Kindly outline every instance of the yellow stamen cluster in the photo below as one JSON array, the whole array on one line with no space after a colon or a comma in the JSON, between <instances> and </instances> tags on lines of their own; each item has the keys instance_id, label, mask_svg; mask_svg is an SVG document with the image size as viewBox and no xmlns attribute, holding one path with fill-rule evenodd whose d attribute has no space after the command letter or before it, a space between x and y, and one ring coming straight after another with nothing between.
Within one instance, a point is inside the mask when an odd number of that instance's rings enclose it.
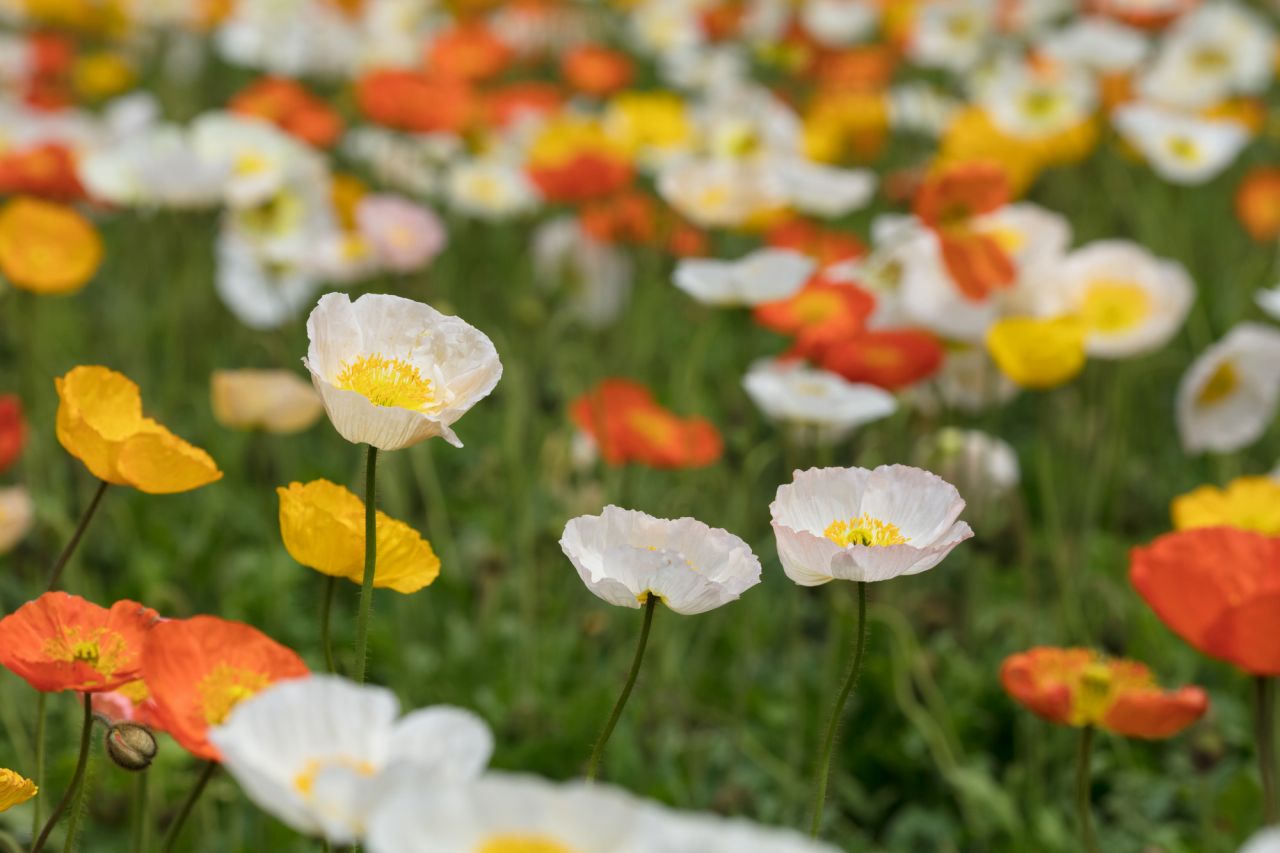
<instances>
[{"instance_id":1,"label":"yellow stamen cluster","mask_svg":"<svg viewBox=\"0 0 1280 853\"><path fill-rule=\"evenodd\" d=\"M375 766L367 761L343 756L321 760L312 760L308 762L294 780L294 786L303 796L309 796L314 788L316 779L322 770L332 767L345 767L352 770L362 776L372 776L376 771Z\"/></svg>"},{"instance_id":2,"label":"yellow stamen cluster","mask_svg":"<svg viewBox=\"0 0 1280 853\"><path fill-rule=\"evenodd\" d=\"M896 525L865 515L853 519L833 521L824 531L824 537L843 547L858 545L879 546L906 544L908 540Z\"/></svg>"},{"instance_id":3,"label":"yellow stamen cluster","mask_svg":"<svg viewBox=\"0 0 1280 853\"><path fill-rule=\"evenodd\" d=\"M560 842L546 836L522 835L509 835L505 834L489 838L477 848L477 853L576 853L573 849Z\"/></svg>"},{"instance_id":4,"label":"yellow stamen cluster","mask_svg":"<svg viewBox=\"0 0 1280 853\"><path fill-rule=\"evenodd\" d=\"M1219 403L1233 395L1242 384L1239 372L1234 364L1229 361L1223 361L1217 368L1204 385L1197 397L1197 402L1202 406L1211 406Z\"/></svg>"},{"instance_id":5,"label":"yellow stamen cluster","mask_svg":"<svg viewBox=\"0 0 1280 853\"><path fill-rule=\"evenodd\" d=\"M224 663L217 666L201 681L198 687L206 721L211 726L221 725L239 703L261 691L271 682L266 674L252 670L235 668Z\"/></svg>"},{"instance_id":6,"label":"yellow stamen cluster","mask_svg":"<svg viewBox=\"0 0 1280 853\"><path fill-rule=\"evenodd\" d=\"M427 410L435 400L431 381L423 377L417 368L404 360L384 357L376 354L361 357L352 362L344 364L334 383L338 388L357 392L378 406L403 408L418 411Z\"/></svg>"},{"instance_id":7,"label":"yellow stamen cluster","mask_svg":"<svg viewBox=\"0 0 1280 853\"><path fill-rule=\"evenodd\" d=\"M96 629L86 636L78 627L69 627L62 637L51 639L46 645L43 651L49 659L70 663L83 663L109 679L118 668L120 656L123 650L123 644L119 636L103 628Z\"/></svg>"}]
</instances>

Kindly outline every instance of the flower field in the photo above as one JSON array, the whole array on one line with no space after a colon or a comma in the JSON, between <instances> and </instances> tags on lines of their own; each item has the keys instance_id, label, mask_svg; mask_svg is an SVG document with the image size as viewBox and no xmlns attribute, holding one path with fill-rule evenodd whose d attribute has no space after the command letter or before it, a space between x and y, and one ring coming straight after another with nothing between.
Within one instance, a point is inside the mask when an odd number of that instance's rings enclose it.
<instances>
[{"instance_id":1,"label":"flower field","mask_svg":"<svg viewBox=\"0 0 1280 853\"><path fill-rule=\"evenodd\" d=\"M1277 853L1280 831L1280 6L1227 0L0 0L0 851L362 851L373 853L832 853L838 851Z\"/></svg>"}]
</instances>

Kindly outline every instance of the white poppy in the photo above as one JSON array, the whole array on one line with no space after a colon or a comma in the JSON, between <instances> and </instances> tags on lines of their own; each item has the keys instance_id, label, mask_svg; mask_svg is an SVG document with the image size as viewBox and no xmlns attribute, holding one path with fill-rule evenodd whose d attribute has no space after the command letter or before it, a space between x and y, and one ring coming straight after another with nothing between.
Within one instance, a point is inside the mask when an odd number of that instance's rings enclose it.
<instances>
[{"instance_id":1,"label":"white poppy","mask_svg":"<svg viewBox=\"0 0 1280 853\"><path fill-rule=\"evenodd\" d=\"M969 505L983 508L1005 499L1020 483L1020 468L1016 452L1010 444L999 437L977 430L946 427L924 438L917 446L916 456L948 481L954 483Z\"/></svg>"},{"instance_id":2,"label":"white poppy","mask_svg":"<svg viewBox=\"0 0 1280 853\"><path fill-rule=\"evenodd\" d=\"M1170 111L1152 104L1135 103L1122 106L1113 113L1112 121L1119 133L1147 159L1158 175L1173 183L1189 185L1202 184L1214 178L1229 166L1249 141L1249 132L1243 125L1229 120L1213 120Z\"/></svg>"},{"instance_id":3,"label":"white poppy","mask_svg":"<svg viewBox=\"0 0 1280 853\"><path fill-rule=\"evenodd\" d=\"M644 814L644 833L652 837L656 847L666 853L839 853L838 848L789 829L767 827L739 818L729 818L708 814L690 814L657 807L646 810Z\"/></svg>"},{"instance_id":4,"label":"white poppy","mask_svg":"<svg viewBox=\"0 0 1280 853\"><path fill-rule=\"evenodd\" d=\"M816 263L806 255L792 250L764 248L754 251L734 262L705 258L680 260L674 272L673 281L677 287L701 303L719 306L752 306L788 298L800 290L816 269Z\"/></svg>"},{"instance_id":5,"label":"white poppy","mask_svg":"<svg viewBox=\"0 0 1280 853\"><path fill-rule=\"evenodd\" d=\"M1280 828L1269 828L1261 830L1250 837L1244 846L1237 853L1280 853Z\"/></svg>"},{"instance_id":6,"label":"white poppy","mask_svg":"<svg viewBox=\"0 0 1280 853\"><path fill-rule=\"evenodd\" d=\"M840 217L866 206L874 196L876 184L875 173L862 169L848 169L812 162L800 157L773 157L766 160L766 166L779 180L782 192L793 209L806 214L829 218Z\"/></svg>"},{"instance_id":7,"label":"white poppy","mask_svg":"<svg viewBox=\"0 0 1280 853\"><path fill-rule=\"evenodd\" d=\"M911 401L915 407L926 413L937 413L942 407L973 414L1002 405L1015 397L1020 389L996 366L983 345L950 347L938 372L929 381L912 390Z\"/></svg>"},{"instance_id":8,"label":"white poppy","mask_svg":"<svg viewBox=\"0 0 1280 853\"><path fill-rule=\"evenodd\" d=\"M891 129L919 134L936 139L941 137L951 125L955 117L962 109L963 103L934 84L926 81L911 81L897 84L890 88L887 99L888 121Z\"/></svg>"},{"instance_id":9,"label":"white poppy","mask_svg":"<svg viewBox=\"0 0 1280 853\"><path fill-rule=\"evenodd\" d=\"M1152 64L1138 80L1138 92L1143 98L1180 109L1193 110L1209 107L1235 94L1263 93L1273 76L1276 37L1266 18L1238 3L1220 0L1201 6L1178 20L1165 36Z\"/></svg>"},{"instance_id":10,"label":"white poppy","mask_svg":"<svg viewBox=\"0 0 1280 853\"><path fill-rule=\"evenodd\" d=\"M1177 396L1177 422L1182 445L1189 452L1230 452L1247 446L1262 436L1275 415L1280 393L1280 330L1254 323L1242 323L1233 328L1225 337L1208 348L1194 361L1181 380Z\"/></svg>"},{"instance_id":11,"label":"white poppy","mask_svg":"<svg viewBox=\"0 0 1280 853\"><path fill-rule=\"evenodd\" d=\"M770 419L804 430L816 430L819 440L837 440L858 427L890 416L898 409L894 395L877 386L849 382L839 375L795 361L788 362L766 359L752 365L743 380L743 386L753 401Z\"/></svg>"},{"instance_id":12,"label":"white poppy","mask_svg":"<svg viewBox=\"0 0 1280 853\"><path fill-rule=\"evenodd\" d=\"M322 297L308 319L307 330L310 343L305 361L335 429L349 441L387 450L401 449L437 435L457 447L463 446L450 426L495 387L503 371L497 352L487 336L457 317L445 315L425 304L391 295L365 294L353 303L346 294L330 293Z\"/></svg>"},{"instance_id":13,"label":"white poppy","mask_svg":"<svg viewBox=\"0 0 1280 853\"><path fill-rule=\"evenodd\" d=\"M210 730L209 739L221 753L221 763L253 802L297 831L338 844L352 844L362 839L372 810L411 776L416 783L432 787L450 787L477 777L487 764L493 749L493 738L487 725L472 712L448 706L425 707L398 719L399 705L393 693L385 688L361 685L335 676L317 675L280 683L238 704L225 723ZM416 786L412 791L421 798L423 789Z\"/></svg>"},{"instance_id":14,"label":"white poppy","mask_svg":"<svg viewBox=\"0 0 1280 853\"><path fill-rule=\"evenodd\" d=\"M1082 319L1086 329L1086 348L1089 355L1102 358L1124 358L1146 354L1163 347L1183 325L1195 297L1195 286L1185 268L1177 262L1159 259L1139 244L1121 240L1104 240L1089 244L1073 252L1058 266L1054 289L1057 304L1048 307L1047 315L1070 313Z\"/></svg>"},{"instance_id":15,"label":"white poppy","mask_svg":"<svg viewBox=\"0 0 1280 853\"><path fill-rule=\"evenodd\" d=\"M686 159L665 166L658 175L658 193L682 216L701 227L736 228L785 208L788 202L784 186L778 176L755 161L736 161L713 159Z\"/></svg>"},{"instance_id":16,"label":"white poppy","mask_svg":"<svg viewBox=\"0 0 1280 853\"><path fill-rule=\"evenodd\" d=\"M983 58L984 51L994 34L996 7L994 0L954 0L926 4L920 9L912 38L907 51L911 59L922 66L962 72L973 67Z\"/></svg>"},{"instance_id":17,"label":"white poppy","mask_svg":"<svg viewBox=\"0 0 1280 853\"><path fill-rule=\"evenodd\" d=\"M163 125L145 129L116 142L89 150L77 162L79 178L93 198L119 206L153 206L184 209L214 206L222 199L226 182L230 174L230 164L225 162L208 162L197 155L185 131L175 126Z\"/></svg>"},{"instance_id":18,"label":"white poppy","mask_svg":"<svg viewBox=\"0 0 1280 853\"><path fill-rule=\"evenodd\" d=\"M955 487L928 471L901 465L889 465L870 470L862 468L818 468L795 472L793 482L780 487L770 508L779 557L787 576L801 586L817 586L837 579L871 582L927 571L942 561L956 546L974 534L967 523L957 520L966 503Z\"/></svg>"},{"instance_id":19,"label":"white poppy","mask_svg":"<svg viewBox=\"0 0 1280 853\"><path fill-rule=\"evenodd\" d=\"M882 9L878 4L864 0L803 0L800 10L800 21L806 32L818 43L831 48L847 47L871 35L879 21Z\"/></svg>"},{"instance_id":20,"label":"white poppy","mask_svg":"<svg viewBox=\"0 0 1280 853\"><path fill-rule=\"evenodd\" d=\"M630 44L643 52L651 54L667 54L678 50L698 48L703 42L703 32L696 7L684 0L643 0L630 10L628 17Z\"/></svg>"},{"instance_id":21,"label":"white poppy","mask_svg":"<svg viewBox=\"0 0 1280 853\"><path fill-rule=\"evenodd\" d=\"M1038 51L1060 63L1088 69L1096 73L1106 75L1126 73L1136 68L1144 59L1148 51L1148 39L1139 31L1104 17L1081 17L1048 35L1038 44Z\"/></svg>"},{"instance_id":22,"label":"white poppy","mask_svg":"<svg viewBox=\"0 0 1280 853\"><path fill-rule=\"evenodd\" d=\"M210 112L199 117L190 125L191 147L208 168L224 171L227 177L224 187L226 202L233 207L254 207L268 202L292 180L318 171L327 172L320 157L303 144L268 122L225 112Z\"/></svg>"},{"instance_id":23,"label":"white poppy","mask_svg":"<svg viewBox=\"0 0 1280 853\"><path fill-rule=\"evenodd\" d=\"M1259 307L1269 316L1273 319L1280 321L1280 283L1270 289L1260 289L1255 295L1255 300Z\"/></svg>"},{"instance_id":24,"label":"white poppy","mask_svg":"<svg viewBox=\"0 0 1280 853\"><path fill-rule=\"evenodd\" d=\"M591 592L611 604L639 609L652 594L677 613L691 615L714 609L738 598L745 591L760 582L761 563L742 539L724 530L712 528L693 518L667 520L610 505L598 516L582 516L568 521L559 545Z\"/></svg>"},{"instance_id":25,"label":"white poppy","mask_svg":"<svg viewBox=\"0 0 1280 853\"><path fill-rule=\"evenodd\" d=\"M32 525L34 518L34 510L33 503L26 489L19 486L0 488L0 555L9 552L25 537Z\"/></svg>"},{"instance_id":26,"label":"white poppy","mask_svg":"<svg viewBox=\"0 0 1280 853\"><path fill-rule=\"evenodd\" d=\"M1085 71L1068 66L1051 73L1038 73L1029 65L1014 62L1000 65L993 78L980 87L979 101L998 128L1010 135L1026 139L1035 139L1062 133L1087 121L1095 108L1096 88L1093 79Z\"/></svg>"},{"instance_id":27,"label":"white poppy","mask_svg":"<svg viewBox=\"0 0 1280 853\"><path fill-rule=\"evenodd\" d=\"M315 76L337 77L353 74L359 50L359 31L337 5L319 0L251 0L234 4L231 13L218 27L214 40L220 55L229 62L288 77Z\"/></svg>"},{"instance_id":28,"label":"white poppy","mask_svg":"<svg viewBox=\"0 0 1280 853\"><path fill-rule=\"evenodd\" d=\"M457 162L450 168L445 181L445 190L450 206L464 215L489 221L503 221L532 212L538 205L538 195L520 168L515 165L496 159L470 159Z\"/></svg>"},{"instance_id":29,"label":"white poppy","mask_svg":"<svg viewBox=\"0 0 1280 853\"><path fill-rule=\"evenodd\" d=\"M583 230L578 218L565 216L541 224L531 238L532 263L536 282L543 290L564 292L569 313L585 325L596 329L608 327L617 320L627 306L634 276L634 268L630 256L618 248L593 238Z\"/></svg>"},{"instance_id":30,"label":"white poppy","mask_svg":"<svg viewBox=\"0 0 1280 853\"><path fill-rule=\"evenodd\" d=\"M247 328L270 329L277 328L295 318L313 298L320 284L311 271L302 267L275 263L265 257L251 242L231 228L223 227L216 245L215 290L228 308Z\"/></svg>"},{"instance_id":31,"label":"white poppy","mask_svg":"<svg viewBox=\"0 0 1280 853\"><path fill-rule=\"evenodd\" d=\"M396 789L375 809L366 840L370 853L459 853L477 851L532 851L552 853L662 853L662 849L640 832L643 803L624 792L606 785L577 782L558 784L531 776L490 773L469 784L439 787L428 777Z\"/></svg>"}]
</instances>

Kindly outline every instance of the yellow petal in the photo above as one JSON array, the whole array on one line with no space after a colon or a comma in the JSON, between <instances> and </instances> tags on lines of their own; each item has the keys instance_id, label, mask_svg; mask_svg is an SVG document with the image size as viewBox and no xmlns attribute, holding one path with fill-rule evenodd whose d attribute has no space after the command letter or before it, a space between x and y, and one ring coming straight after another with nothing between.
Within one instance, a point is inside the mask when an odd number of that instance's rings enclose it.
<instances>
[{"instance_id":1,"label":"yellow petal","mask_svg":"<svg viewBox=\"0 0 1280 853\"><path fill-rule=\"evenodd\" d=\"M1043 319L1013 317L999 320L989 329L986 340L988 350L999 368L1010 379L1023 388L1047 389L1069 381L1081 371L1085 363L1085 327L1074 317Z\"/></svg>"},{"instance_id":2,"label":"yellow petal","mask_svg":"<svg viewBox=\"0 0 1280 853\"><path fill-rule=\"evenodd\" d=\"M137 385L123 375L103 367L79 366L54 381L60 401L56 424L57 436L64 449L84 463L96 477L115 484L128 484L117 468L117 458L121 443L142 428L143 422L140 394Z\"/></svg>"},{"instance_id":3,"label":"yellow petal","mask_svg":"<svg viewBox=\"0 0 1280 853\"><path fill-rule=\"evenodd\" d=\"M350 491L326 480L317 480L307 484L295 483L276 489L280 499L280 528L285 547L294 560L325 575L348 577L362 570L363 562L363 504Z\"/></svg>"},{"instance_id":4,"label":"yellow petal","mask_svg":"<svg viewBox=\"0 0 1280 853\"><path fill-rule=\"evenodd\" d=\"M212 458L204 451L182 440L154 422L147 422L148 430L137 433L122 444L117 461L118 470L128 484L144 492L152 494L167 494L189 491L219 480L223 475Z\"/></svg>"},{"instance_id":5,"label":"yellow petal","mask_svg":"<svg viewBox=\"0 0 1280 853\"><path fill-rule=\"evenodd\" d=\"M374 587L391 589L404 594L413 593L430 584L438 577L441 565L429 542L408 525L378 512L376 535L377 552ZM362 546L364 538L361 534ZM362 576L354 579L362 580Z\"/></svg>"},{"instance_id":6,"label":"yellow petal","mask_svg":"<svg viewBox=\"0 0 1280 853\"><path fill-rule=\"evenodd\" d=\"M33 798L38 793L38 789L34 782L9 769L0 768L0 812L4 812Z\"/></svg>"},{"instance_id":7,"label":"yellow petal","mask_svg":"<svg viewBox=\"0 0 1280 853\"><path fill-rule=\"evenodd\" d=\"M261 429L271 433L286 434L305 430L317 421L323 411L321 400L310 383L285 370L246 370L214 371L211 382L212 402L215 417L222 426L235 429Z\"/></svg>"},{"instance_id":8,"label":"yellow petal","mask_svg":"<svg viewBox=\"0 0 1280 853\"><path fill-rule=\"evenodd\" d=\"M1174 525L1179 530L1205 527L1226 526L1258 532L1270 536L1280 536L1280 483L1269 477L1241 477L1231 482L1225 490L1206 485L1174 499L1170 507Z\"/></svg>"}]
</instances>

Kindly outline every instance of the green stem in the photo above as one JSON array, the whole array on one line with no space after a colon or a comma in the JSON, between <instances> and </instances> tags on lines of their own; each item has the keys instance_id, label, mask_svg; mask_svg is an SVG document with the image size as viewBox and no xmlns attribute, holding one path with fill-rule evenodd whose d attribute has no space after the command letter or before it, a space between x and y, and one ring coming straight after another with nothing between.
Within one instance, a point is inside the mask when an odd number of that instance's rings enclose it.
<instances>
[{"instance_id":1,"label":"green stem","mask_svg":"<svg viewBox=\"0 0 1280 853\"><path fill-rule=\"evenodd\" d=\"M588 782L596 778L605 748L628 701L637 679L646 649L654 615L659 598L651 593L647 597L640 637L626 683L591 754L586 775Z\"/></svg>"},{"instance_id":2,"label":"green stem","mask_svg":"<svg viewBox=\"0 0 1280 853\"><path fill-rule=\"evenodd\" d=\"M334 659L331 640L331 614L336 591L338 578L334 576L327 576L323 595L320 620L321 642L327 671L336 675L337 671Z\"/></svg>"},{"instance_id":3,"label":"green stem","mask_svg":"<svg viewBox=\"0 0 1280 853\"><path fill-rule=\"evenodd\" d=\"M47 712L47 694L41 691L38 695L35 741L35 776L34 780L38 790L43 788L45 771L45 735ZM32 838L36 836L41 826L42 799L37 796L33 802Z\"/></svg>"},{"instance_id":4,"label":"green stem","mask_svg":"<svg viewBox=\"0 0 1280 853\"><path fill-rule=\"evenodd\" d=\"M130 847L131 853L147 853L149 829L149 794L148 790L149 772L145 770L136 774L134 784L131 823L131 842Z\"/></svg>"},{"instance_id":5,"label":"green stem","mask_svg":"<svg viewBox=\"0 0 1280 853\"><path fill-rule=\"evenodd\" d=\"M75 850L77 837L86 807L86 799L94 783L94 772L91 759L74 799L69 814L67 828L63 846L63 853L71 853Z\"/></svg>"},{"instance_id":6,"label":"green stem","mask_svg":"<svg viewBox=\"0 0 1280 853\"><path fill-rule=\"evenodd\" d=\"M183 827L194 807L220 765L214 761L207 761L195 785L181 807L179 812L169 827L165 835L162 848L167 853L174 851Z\"/></svg>"},{"instance_id":7,"label":"green stem","mask_svg":"<svg viewBox=\"0 0 1280 853\"><path fill-rule=\"evenodd\" d=\"M88 760L93 724L94 720L91 701L91 694L85 693L83 697L84 716L79 755L70 785L60 800L32 846L31 853L40 853L57 823L65 812L79 788L83 779Z\"/></svg>"},{"instance_id":8,"label":"green stem","mask_svg":"<svg viewBox=\"0 0 1280 853\"><path fill-rule=\"evenodd\" d=\"M366 468L365 513L365 563L356 626L356 683L364 683L366 675L368 627L372 604L373 588L376 566L376 516L375 497L377 448L369 445Z\"/></svg>"},{"instance_id":9,"label":"green stem","mask_svg":"<svg viewBox=\"0 0 1280 853\"><path fill-rule=\"evenodd\" d=\"M6 853L23 853L23 849L15 838L7 832L0 830L0 850L6 851Z\"/></svg>"},{"instance_id":10,"label":"green stem","mask_svg":"<svg viewBox=\"0 0 1280 853\"><path fill-rule=\"evenodd\" d=\"M1264 822L1269 825L1280 824L1280 784L1277 779L1277 762L1275 736L1276 682L1273 678L1260 675L1254 678L1255 708L1255 720L1257 748L1263 792Z\"/></svg>"},{"instance_id":11,"label":"green stem","mask_svg":"<svg viewBox=\"0 0 1280 853\"><path fill-rule=\"evenodd\" d=\"M1086 853L1099 853L1092 817L1091 798L1091 759L1094 730L1093 726L1085 726L1081 730L1077 753L1076 780L1076 805L1082 848Z\"/></svg>"},{"instance_id":12,"label":"green stem","mask_svg":"<svg viewBox=\"0 0 1280 853\"><path fill-rule=\"evenodd\" d=\"M844 709L856 685L860 673L866 644L867 626L866 614L867 596L867 582L855 582L858 598L858 617L853 654L845 680L834 707L819 754L816 775L811 835L816 838L820 832L826 797L832 755Z\"/></svg>"},{"instance_id":13,"label":"green stem","mask_svg":"<svg viewBox=\"0 0 1280 853\"><path fill-rule=\"evenodd\" d=\"M89 524L96 512L109 484L101 480L89 504L82 515L72 536L56 560L46 589L50 591L56 587L63 571L70 558L75 551Z\"/></svg>"}]
</instances>

